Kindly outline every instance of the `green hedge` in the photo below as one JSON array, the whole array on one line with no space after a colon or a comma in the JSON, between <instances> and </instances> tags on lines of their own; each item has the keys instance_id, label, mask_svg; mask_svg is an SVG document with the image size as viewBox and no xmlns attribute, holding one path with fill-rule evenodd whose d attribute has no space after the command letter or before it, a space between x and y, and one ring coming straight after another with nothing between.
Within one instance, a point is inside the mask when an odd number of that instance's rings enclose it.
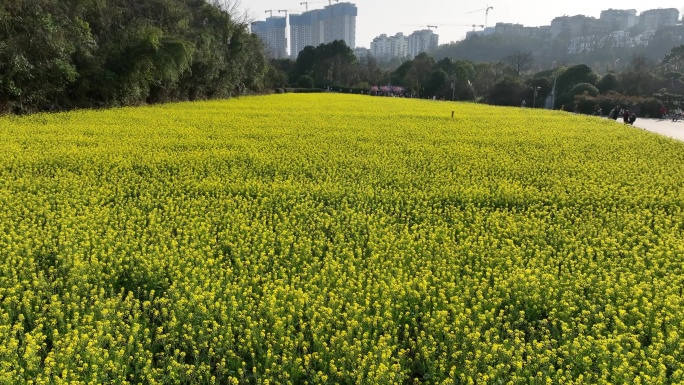
<instances>
[{"instance_id":1,"label":"green hedge","mask_svg":"<svg viewBox=\"0 0 684 385\"><path fill-rule=\"evenodd\" d=\"M603 114L607 115L614 107L618 105L622 108L626 108L634 112L641 117L655 117L659 116L659 110L661 103L659 100L653 97L642 97L628 96L615 92L610 92L596 96L592 96L585 94L575 96L575 111L584 114L593 114L597 105L603 110Z\"/></svg>"}]
</instances>

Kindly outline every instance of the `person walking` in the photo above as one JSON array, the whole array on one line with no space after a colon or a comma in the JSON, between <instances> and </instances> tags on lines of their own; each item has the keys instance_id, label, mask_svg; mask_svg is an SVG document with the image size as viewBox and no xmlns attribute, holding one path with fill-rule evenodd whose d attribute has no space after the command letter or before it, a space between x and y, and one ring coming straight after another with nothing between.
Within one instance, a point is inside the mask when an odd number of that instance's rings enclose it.
<instances>
[{"instance_id":1,"label":"person walking","mask_svg":"<svg viewBox=\"0 0 684 385\"><path fill-rule=\"evenodd\" d=\"M659 110L661 116L661 120L662 120L666 119L668 114L668 110L666 106L662 104Z\"/></svg>"},{"instance_id":2,"label":"person walking","mask_svg":"<svg viewBox=\"0 0 684 385\"><path fill-rule=\"evenodd\" d=\"M629 110L625 109L623 112L623 118L624 124L629 124L630 113Z\"/></svg>"}]
</instances>

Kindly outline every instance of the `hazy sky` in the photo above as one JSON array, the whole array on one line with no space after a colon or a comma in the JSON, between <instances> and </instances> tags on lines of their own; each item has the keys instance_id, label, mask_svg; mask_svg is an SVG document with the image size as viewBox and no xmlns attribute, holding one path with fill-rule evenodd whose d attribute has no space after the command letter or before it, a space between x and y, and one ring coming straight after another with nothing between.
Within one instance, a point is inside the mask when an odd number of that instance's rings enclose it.
<instances>
[{"instance_id":1,"label":"hazy sky","mask_svg":"<svg viewBox=\"0 0 684 385\"><path fill-rule=\"evenodd\" d=\"M562 1L556 0L497 0L488 1L404 0L357 0L352 2L358 7L357 28L357 46L369 47L373 38L383 33L390 35L400 32L409 33L429 24L446 24L458 26L441 26L436 31L440 36L440 44L462 39L467 31L473 29L468 25L485 23L485 8L489 5L495 8L488 13L487 26L493 26L496 22L518 23L530 26L548 25L555 16L583 14L589 16L599 17L601 10L612 8L617 9L636 9L637 13L654 8L676 8L681 11L684 6L684 0L677 1L665 0L658 1L612 0L591 1L587 0ZM270 9L274 9L274 15L285 15L276 13L278 9L287 9L293 11L304 11L304 6L299 4L304 0L240 0L240 8L247 11L253 20L262 20L268 16L264 11ZM309 9L322 8L328 1L318 1L314 4L315 0L309 3ZM478 12L467 12L482 10Z\"/></svg>"}]
</instances>

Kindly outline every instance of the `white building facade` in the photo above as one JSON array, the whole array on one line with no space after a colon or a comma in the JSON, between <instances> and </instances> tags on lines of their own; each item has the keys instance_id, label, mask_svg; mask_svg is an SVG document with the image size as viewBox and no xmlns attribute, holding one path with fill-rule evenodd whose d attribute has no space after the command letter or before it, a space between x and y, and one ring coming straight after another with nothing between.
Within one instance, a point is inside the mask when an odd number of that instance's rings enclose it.
<instances>
[{"instance_id":1,"label":"white building facade","mask_svg":"<svg viewBox=\"0 0 684 385\"><path fill-rule=\"evenodd\" d=\"M437 49L439 41L439 36L431 30L427 29L413 32L408 38L408 55L411 57L415 57L421 53L426 52L430 52Z\"/></svg>"},{"instance_id":2,"label":"white building facade","mask_svg":"<svg viewBox=\"0 0 684 385\"><path fill-rule=\"evenodd\" d=\"M317 46L321 44L327 44L337 40L342 40L353 50L356 46L356 19L358 12L357 8L354 4L348 3L337 3L332 5L326 6L321 10L313 10L305 12L301 14L293 14L289 15L290 27L291 54L294 59L307 46Z\"/></svg>"},{"instance_id":3,"label":"white building facade","mask_svg":"<svg viewBox=\"0 0 684 385\"><path fill-rule=\"evenodd\" d=\"M257 35L265 44L269 58L275 59L286 58L287 56L286 17L270 17L263 21L253 22L251 25L251 32Z\"/></svg>"},{"instance_id":4,"label":"white building facade","mask_svg":"<svg viewBox=\"0 0 684 385\"><path fill-rule=\"evenodd\" d=\"M375 38L371 43L371 55L381 61L388 61L397 58L403 58L408 56L408 37L402 33L398 33L394 36L389 36L383 34Z\"/></svg>"}]
</instances>

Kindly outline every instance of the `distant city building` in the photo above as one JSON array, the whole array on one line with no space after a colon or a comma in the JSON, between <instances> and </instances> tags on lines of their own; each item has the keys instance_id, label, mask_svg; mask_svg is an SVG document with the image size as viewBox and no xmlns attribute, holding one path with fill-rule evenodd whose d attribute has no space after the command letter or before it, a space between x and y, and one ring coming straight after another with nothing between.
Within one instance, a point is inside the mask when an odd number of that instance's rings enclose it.
<instances>
[{"instance_id":1,"label":"distant city building","mask_svg":"<svg viewBox=\"0 0 684 385\"><path fill-rule=\"evenodd\" d=\"M560 36L566 38L593 36L603 36L610 32L607 24L596 18L582 15L576 15L574 16L567 16L557 17L552 20L550 28L551 37L556 38Z\"/></svg>"},{"instance_id":2,"label":"distant city building","mask_svg":"<svg viewBox=\"0 0 684 385\"><path fill-rule=\"evenodd\" d=\"M495 32L495 27L487 27L480 31L468 31L466 34L466 39L475 36L489 36L494 34Z\"/></svg>"},{"instance_id":3,"label":"distant city building","mask_svg":"<svg viewBox=\"0 0 684 385\"><path fill-rule=\"evenodd\" d=\"M348 3L338 3L324 7L323 11L325 15L324 43L329 43L336 40L343 40L353 50L356 46L356 18L358 14L357 8L354 4Z\"/></svg>"},{"instance_id":4,"label":"distant city building","mask_svg":"<svg viewBox=\"0 0 684 385\"><path fill-rule=\"evenodd\" d=\"M548 24L547 26L531 27L524 27L523 30L524 35L535 38L548 39L551 35L551 28Z\"/></svg>"},{"instance_id":5,"label":"distant city building","mask_svg":"<svg viewBox=\"0 0 684 385\"><path fill-rule=\"evenodd\" d=\"M637 16L637 11L634 9L625 10L615 9L609 9L601 12L600 17L601 22L605 23L610 32L617 31L625 31L638 24L639 20Z\"/></svg>"},{"instance_id":6,"label":"distant city building","mask_svg":"<svg viewBox=\"0 0 684 385\"><path fill-rule=\"evenodd\" d=\"M285 17L270 17L263 21L259 21L251 23L251 32L257 35L264 43L266 47L268 56L274 59L287 58L287 52L286 21Z\"/></svg>"},{"instance_id":7,"label":"distant city building","mask_svg":"<svg viewBox=\"0 0 684 385\"><path fill-rule=\"evenodd\" d=\"M355 56L356 56L360 63L364 64L368 62L368 57L371 56L371 50L367 48L362 47L358 47L354 49L353 48L353 52Z\"/></svg>"},{"instance_id":8,"label":"distant city building","mask_svg":"<svg viewBox=\"0 0 684 385\"><path fill-rule=\"evenodd\" d=\"M504 23L498 22L494 28L495 34L507 35L512 36L523 36L523 28L524 28L522 24Z\"/></svg>"},{"instance_id":9,"label":"distant city building","mask_svg":"<svg viewBox=\"0 0 684 385\"><path fill-rule=\"evenodd\" d=\"M390 37L385 34L383 34L375 38L371 43L370 52L372 56L381 61L388 61L394 58L402 58L408 56L408 37L401 33L397 33L396 35Z\"/></svg>"},{"instance_id":10,"label":"distant city building","mask_svg":"<svg viewBox=\"0 0 684 385\"><path fill-rule=\"evenodd\" d=\"M415 57L421 53L426 52L430 52L434 50L438 47L439 36L431 30L427 29L413 32L408 38L408 56Z\"/></svg>"},{"instance_id":11,"label":"distant city building","mask_svg":"<svg viewBox=\"0 0 684 385\"><path fill-rule=\"evenodd\" d=\"M641 26L647 31L655 31L661 28L677 25L679 18L679 11L674 8L670 8L666 9L654 9L641 12L640 19Z\"/></svg>"},{"instance_id":12,"label":"distant city building","mask_svg":"<svg viewBox=\"0 0 684 385\"><path fill-rule=\"evenodd\" d=\"M291 54L294 59L307 46L315 46L330 43L336 40L343 40L351 49L355 48L356 42L356 19L358 12L357 8L354 4L348 3L337 3L335 4L326 6L320 10L313 10L305 12L301 14L293 14L289 15L290 27Z\"/></svg>"},{"instance_id":13,"label":"distant city building","mask_svg":"<svg viewBox=\"0 0 684 385\"><path fill-rule=\"evenodd\" d=\"M290 32L290 50L292 58L296 59L299 53L308 45L313 45L313 16L316 15L316 11L300 14L289 14Z\"/></svg>"}]
</instances>

